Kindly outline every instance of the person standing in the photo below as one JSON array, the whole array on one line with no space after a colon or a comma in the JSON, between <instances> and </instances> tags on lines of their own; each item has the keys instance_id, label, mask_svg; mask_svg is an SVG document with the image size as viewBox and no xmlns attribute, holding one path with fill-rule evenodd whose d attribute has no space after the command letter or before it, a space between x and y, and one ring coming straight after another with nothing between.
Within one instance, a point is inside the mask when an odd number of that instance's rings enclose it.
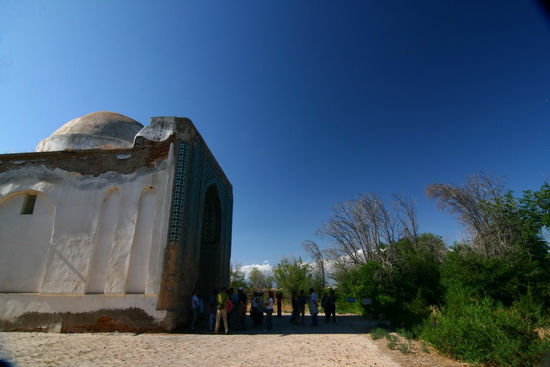
<instances>
[{"instance_id":1,"label":"person standing","mask_svg":"<svg viewBox=\"0 0 550 367\"><path fill-rule=\"evenodd\" d=\"M256 320L257 302L257 292L253 292L253 297L251 301L250 315L253 322L253 325L256 326Z\"/></svg>"},{"instance_id":2,"label":"person standing","mask_svg":"<svg viewBox=\"0 0 550 367\"><path fill-rule=\"evenodd\" d=\"M197 329L196 324L198 319L199 309L200 305L198 295L198 290L194 290L193 293L191 301L191 309L192 315L191 326L191 330L195 330Z\"/></svg>"},{"instance_id":3,"label":"person standing","mask_svg":"<svg viewBox=\"0 0 550 367\"><path fill-rule=\"evenodd\" d=\"M335 323L335 318L336 300L334 288L329 291L329 295L327 299L327 307L325 311L326 318L325 322L329 322L332 315L333 320L333 323Z\"/></svg>"},{"instance_id":4,"label":"person standing","mask_svg":"<svg viewBox=\"0 0 550 367\"><path fill-rule=\"evenodd\" d=\"M325 292L323 292L321 299L321 306L326 314L327 314L328 302L327 304L328 298L328 294Z\"/></svg>"},{"instance_id":5,"label":"person standing","mask_svg":"<svg viewBox=\"0 0 550 367\"><path fill-rule=\"evenodd\" d=\"M291 323L295 323L297 318L297 311L298 313L297 302L296 291L292 291L291 301L292 311L291 317L290 320Z\"/></svg>"},{"instance_id":6,"label":"person standing","mask_svg":"<svg viewBox=\"0 0 550 367\"><path fill-rule=\"evenodd\" d=\"M237 319L236 330L245 330L247 329L246 324L246 318L247 300L247 295L244 291L244 287L239 287L238 290L238 294L237 315Z\"/></svg>"},{"instance_id":7,"label":"person standing","mask_svg":"<svg viewBox=\"0 0 550 367\"><path fill-rule=\"evenodd\" d=\"M318 312L318 299L316 294L313 289L314 288L310 288L309 291L310 296L309 303L309 309L311 316L312 323L311 326L318 326L318 322L317 318Z\"/></svg>"},{"instance_id":8,"label":"person standing","mask_svg":"<svg viewBox=\"0 0 550 367\"><path fill-rule=\"evenodd\" d=\"M269 291L268 296L268 298L265 304L265 311L266 315L265 322L265 330L268 331L272 330L273 326L272 325L272 317L274 306L274 293L273 291Z\"/></svg>"},{"instance_id":9,"label":"person standing","mask_svg":"<svg viewBox=\"0 0 550 367\"><path fill-rule=\"evenodd\" d=\"M300 290L299 296L297 298L297 306L298 312L297 316L296 323L298 323L298 319L300 320L300 324L304 324L305 314L305 308L307 301L307 299L305 295L303 290Z\"/></svg>"},{"instance_id":10,"label":"person standing","mask_svg":"<svg viewBox=\"0 0 550 367\"><path fill-rule=\"evenodd\" d=\"M227 287L223 286L217 296L217 308L216 323L214 333L218 333L220 325L220 319L223 319L225 330L225 334L229 334L229 329L227 317L227 304L229 299L227 292Z\"/></svg>"},{"instance_id":11,"label":"person standing","mask_svg":"<svg viewBox=\"0 0 550 367\"><path fill-rule=\"evenodd\" d=\"M259 290L255 299L256 301L256 308L254 322L255 320L254 325L258 327L261 327L263 323L264 304L263 293Z\"/></svg>"},{"instance_id":12,"label":"person standing","mask_svg":"<svg viewBox=\"0 0 550 367\"><path fill-rule=\"evenodd\" d=\"M235 293L234 288L230 288L228 293L229 299L229 301L231 301L232 306L228 312L228 320L230 328L236 330L237 328L237 314L238 316L237 306L239 301L238 299L238 295Z\"/></svg>"},{"instance_id":13,"label":"person standing","mask_svg":"<svg viewBox=\"0 0 550 367\"><path fill-rule=\"evenodd\" d=\"M218 292L215 288L211 294L208 301L209 317L209 331L212 332L214 331L216 319L217 309L217 296Z\"/></svg>"},{"instance_id":14,"label":"person standing","mask_svg":"<svg viewBox=\"0 0 550 367\"><path fill-rule=\"evenodd\" d=\"M283 293L280 291L278 291L276 296L277 302L277 317L282 317L282 307Z\"/></svg>"}]
</instances>

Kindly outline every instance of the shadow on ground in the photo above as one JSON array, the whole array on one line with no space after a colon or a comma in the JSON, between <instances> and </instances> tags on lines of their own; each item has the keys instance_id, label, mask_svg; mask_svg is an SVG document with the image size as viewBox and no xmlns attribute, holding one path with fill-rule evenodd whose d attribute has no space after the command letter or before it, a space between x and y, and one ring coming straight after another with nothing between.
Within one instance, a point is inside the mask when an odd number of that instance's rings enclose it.
<instances>
[{"instance_id":1,"label":"shadow on ground","mask_svg":"<svg viewBox=\"0 0 550 367\"><path fill-rule=\"evenodd\" d=\"M230 334L245 335L268 334L281 334L281 336L293 334L363 334L368 333L377 327L378 323L363 316L353 315L337 315L336 319L336 323L330 322L326 323L324 315L318 317L318 326L311 326L311 318L308 314L304 320L304 324L294 324L290 322L290 315L287 314L280 317L272 316L273 324L273 330L269 331L265 331L264 325L260 326L254 326L250 317L247 314L246 323L247 329L239 331L230 328ZM175 333L196 334L212 334L208 329L208 320L201 320L197 326L197 330L184 329L176 330ZM223 334L223 326L218 333Z\"/></svg>"}]
</instances>

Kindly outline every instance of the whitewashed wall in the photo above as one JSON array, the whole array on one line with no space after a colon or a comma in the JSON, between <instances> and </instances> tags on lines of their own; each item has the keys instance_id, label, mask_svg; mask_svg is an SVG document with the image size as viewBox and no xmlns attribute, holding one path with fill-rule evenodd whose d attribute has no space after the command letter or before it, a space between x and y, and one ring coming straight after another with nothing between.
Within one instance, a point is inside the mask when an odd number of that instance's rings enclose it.
<instances>
[{"instance_id":1,"label":"whitewashed wall","mask_svg":"<svg viewBox=\"0 0 550 367\"><path fill-rule=\"evenodd\" d=\"M173 148L171 148L169 158L155 168L142 168L131 174L108 172L96 177L39 166L26 166L0 174L0 181L10 183L0 186L0 280L1 293L0 314L11 319L29 311L48 312L60 305L58 312L67 308L72 312L97 310L103 308L124 308L133 307L146 308L158 318L163 313L154 311L160 284L162 255L167 236L173 168ZM34 212L31 216L20 214L24 198L27 193L37 194Z\"/></svg>"}]
</instances>

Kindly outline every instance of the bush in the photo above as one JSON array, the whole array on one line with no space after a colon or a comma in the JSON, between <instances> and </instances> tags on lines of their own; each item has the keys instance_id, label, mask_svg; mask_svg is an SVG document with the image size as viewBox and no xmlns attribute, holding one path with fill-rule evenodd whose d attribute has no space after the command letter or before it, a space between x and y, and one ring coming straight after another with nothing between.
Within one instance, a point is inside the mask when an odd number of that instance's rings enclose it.
<instances>
[{"instance_id":1,"label":"bush","mask_svg":"<svg viewBox=\"0 0 550 367\"><path fill-rule=\"evenodd\" d=\"M377 328L371 331L371 338L374 340L385 338L389 338L389 332L385 329L381 328Z\"/></svg>"},{"instance_id":2,"label":"bush","mask_svg":"<svg viewBox=\"0 0 550 367\"><path fill-rule=\"evenodd\" d=\"M536 332L536 326L521 308L527 302L515 304L513 307L507 308L495 303L488 297L475 298L469 291L454 289L449 291L447 304L441 312L433 314L424 327L421 336L438 350L450 356L472 363L481 363L491 366L535 366L540 363L546 350L550 347L550 341L548 337L541 338Z\"/></svg>"},{"instance_id":3,"label":"bush","mask_svg":"<svg viewBox=\"0 0 550 367\"><path fill-rule=\"evenodd\" d=\"M408 354L410 352L410 348L409 344L402 343L398 345L398 349L404 354Z\"/></svg>"},{"instance_id":4,"label":"bush","mask_svg":"<svg viewBox=\"0 0 550 367\"><path fill-rule=\"evenodd\" d=\"M396 331L398 335L402 336L404 338L409 340L414 338L414 333L409 330L405 329L397 329Z\"/></svg>"}]
</instances>

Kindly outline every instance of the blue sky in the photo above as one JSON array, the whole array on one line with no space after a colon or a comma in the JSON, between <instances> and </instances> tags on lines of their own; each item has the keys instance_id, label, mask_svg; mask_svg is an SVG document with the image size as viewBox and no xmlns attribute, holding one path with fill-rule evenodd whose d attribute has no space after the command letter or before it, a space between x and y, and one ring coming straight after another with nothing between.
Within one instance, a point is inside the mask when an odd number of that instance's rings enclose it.
<instances>
[{"instance_id":1,"label":"blue sky","mask_svg":"<svg viewBox=\"0 0 550 367\"><path fill-rule=\"evenodd\" d=\"M315 234L336 204L371 191L389 200L391 193L402 193L416 199L421 231L440 234L450 243L460 238L461 227L423 194L426 185L436 182L462 184L468 174L481 171L504 177L510 190L537 190L550 176L550 23L535 1L450 1L242 1L0 0L0 153L33 151L38 142L69 120L96 111L115 111L147 124L151 116L183 116L192 119L234 186L234 206L232 263L275 265L282 256L304 256L300 243L311 239L323 247L329 242Z\"/></svg>"}]
</instances>

